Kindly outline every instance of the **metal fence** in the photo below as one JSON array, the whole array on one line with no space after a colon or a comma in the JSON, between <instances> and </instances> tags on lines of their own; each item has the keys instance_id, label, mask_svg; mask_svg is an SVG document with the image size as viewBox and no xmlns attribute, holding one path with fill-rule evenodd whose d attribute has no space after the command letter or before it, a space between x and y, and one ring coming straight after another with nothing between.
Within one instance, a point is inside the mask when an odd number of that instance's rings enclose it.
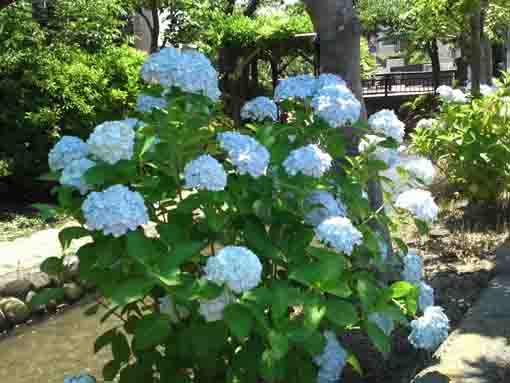
<instances>
[{"instance_id":1,"label":"metal fence","mask_svg":"<svg viewBox=\"0 0 510 383\"><path fill-rule=\"evenodd\" d=\"M396 72L392 73L378 74L366 79L362 80L363 95L385 96L403 94L411 94L434 93L435 89L433 83L432 72ZM455 71L442 71L440 75L440 81L439 85L452 85L455 78Z\"/></svg>"}]
</instances>

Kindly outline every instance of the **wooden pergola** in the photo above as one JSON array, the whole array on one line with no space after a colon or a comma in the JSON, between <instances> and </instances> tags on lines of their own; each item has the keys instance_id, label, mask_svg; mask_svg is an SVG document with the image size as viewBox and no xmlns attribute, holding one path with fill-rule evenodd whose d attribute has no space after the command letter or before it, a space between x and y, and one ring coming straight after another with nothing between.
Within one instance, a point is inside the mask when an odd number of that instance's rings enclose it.
<instances>
[{"instance_id":1,"label":"wooden pergola","mask_svg":"<svg viewBox=\"0 0 510 383\"><path fill-rule=\"evenodd\" d=\"M264 60L270 64L273 91L285 70L296 58L301 57L314 67L314 73L318 75L319 67L319 61L318 46L315 33L305 33L283 38L273 38L248 46L240 47L225 43L219 51L219 57L220 87L225 96L225 103L226 111L234 120L236 124L240 124L240 111L243 104L250 99L263 94L259 81L259 63Z\"/></svg>"}]
</instances>

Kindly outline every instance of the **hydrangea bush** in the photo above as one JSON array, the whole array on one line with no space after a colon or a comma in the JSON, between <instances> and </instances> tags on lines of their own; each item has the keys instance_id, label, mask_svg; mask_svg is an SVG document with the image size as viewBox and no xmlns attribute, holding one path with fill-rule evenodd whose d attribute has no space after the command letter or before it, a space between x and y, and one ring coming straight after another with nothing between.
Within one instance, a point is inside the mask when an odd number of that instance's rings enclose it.
<instances>
[{"instance_id":1,"label":"hydrangea bush","mask_svg":"<svg viewBox=\"0 0 510 383\"><path fill-rule=\"evenodd\" d=\"M116 315L122 323L96 339L95 350L111 344L114 358L104 367L104 379L125 382L336 382L348 363L360 371L356 356L341 344L338 336L351 332L365 332L384 355L389 355L391 330L414 319L411 340L418 348L432 349L446 336L448 324L435 308L423 318L418 307L422 280L420 261L413 258L403 241L395 234L391 245L372 227L377 222L394 227L416 214L415 222L424 230L438 211L421 178L429 179L408 162L428 160L408 156L401 146L404 125L388 110L372 118L369 124L359 121L360 104L337 75L301 76L282 81L274 97L287 117L285 122L272 122L275 113L269 99L248 104L245 116L255 121L233 132L214 102L218 99L216 73L200 53L170 49L148 57L141 74L148 84L135 119L107 122L97 126L86 143L63 138L49 154L56 180L71 167L72 182L63 182L57 189L62 210L74 216L81 226L65 229L59 234L64 247L73 239L89 235L94 240L79 249L80 278L95 284L110 307L103 318ZM378 136L356 157L346 157L346 143L337 127L349 124L363 135ZM398 193L387 191L385 209L371 210L365 191L369 179L377 179ZM61 271L63 259L49 258L42 267L51 274ZM382 149L393 150L398 158L389 165L373 154ZM398 264L405 280L388 282L385 274ZM430 290L423 292L423 303L430 306ZM395 259L388 259L388 246L395 246ZM340 113L325 112L329 104L339 107ZM388 170L399 173L393 180L383 174Z\"/></svg>"},{"instance_id":2,"label":"hydrangea bush","mask_svg":"<svg viewBox=\"0 0 510 383\"><path fill-rule=\"evenodd\" d=\"M448 87L440 87L440 97L443 101L439 112L434 120L420 122L413 137L413 145L416 151L431 156L442 170L451 184L456 186L458 191L462 197L475 201L495 202L509 192L510 178L510 170L508 166L510 159L510 148L507 143L510 138L508 127L510 123L510 78L508 74L503 80L490 87L486 85L482 87L482 98L473 98L468 92L459 98L451 96L453 90ZM461 97L464 101L458 102Z\"/></svg>"}]
</instances>

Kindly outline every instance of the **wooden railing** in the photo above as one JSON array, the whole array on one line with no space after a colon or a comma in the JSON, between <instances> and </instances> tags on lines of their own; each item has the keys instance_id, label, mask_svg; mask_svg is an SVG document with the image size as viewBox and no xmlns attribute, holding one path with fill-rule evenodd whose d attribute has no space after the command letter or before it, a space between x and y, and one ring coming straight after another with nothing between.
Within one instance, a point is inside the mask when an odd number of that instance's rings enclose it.
<instances>
[{"instance_id":1,"label":"wooden railing","mask_svg":"<svg viewBox=\"0 0 510 383\"><path fill-rule=\"evenodd\" d=\"M362 79L363 96L387 96L401 94L416 94L433 93L435 92L432 75L432 72L396 72L392 73L378 74L366 79ZM455 71L441 71L439 85L452 85L455 78Z\"/></svg>"}]
</instances>

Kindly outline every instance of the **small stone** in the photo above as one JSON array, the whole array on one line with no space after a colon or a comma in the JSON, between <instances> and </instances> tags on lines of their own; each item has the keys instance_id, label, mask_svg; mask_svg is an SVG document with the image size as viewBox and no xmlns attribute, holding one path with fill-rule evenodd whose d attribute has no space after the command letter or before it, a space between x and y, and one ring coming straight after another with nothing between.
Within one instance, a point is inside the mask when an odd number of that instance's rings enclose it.
<instances>
[{"instance_id":1,"label":"small stone","mask_svg":"<svg viewBox=\"0 0 510 383\"><path fill-rule=\"evenodd\" d=\"M434 228L429 232L429 236L433 238L437 238L446 237L450 235L451 234L449 230L442 228Z\"/></svg>"},{"instance_id":2,"label":"small stone","mask_svg":"<svg viewBox=\"0 0 510 383\"><path fill-rule=\"evenodd\" d=\"M16 298L9 298L3 301L1 309L5 315L6 319L11 323L15 325L23 323L30 317L30 311L27 305L22 301Z\"/></svg>"},{"instance_id":3,"label":"small stone","mask_svg":"<svg viewBox=\"0 0 510 383\"><path fill-rule=\"evenodd\" d=\"M63 262L64 270L64 279L65 281L69 281L73 280L77 278L79 274L79 260L78 256L74 255L70 255L65 257Z\"/></svg>"},{"instance_id":4,"label":"small stone","mask_svg":"<svg viewBox=\"0 0 510 383\"><path fill-rule=\"evenodd\" d=\"M33 288L31 281L26 279L19 279L6 283L0 290L0 296L13 297L24 300L29 291Z\"/></svg>"},{"instance_id":5,"label":"small stone","mask_svg":"<svg viewBox=\"0 0 510 383\"><path fill-rule=\"evenodd\" d=\"M9 324L5 315L1 309L0 311L0 333L5 330L8 329L9 325Z\"/></svg>"},{"instance_id":6,"label":"small stone","mask_svg":"<svg viewBox=\"0 0 510 383\"><path fill-rule=\"evenodd\" d=\"M73 302L76 301L82 297L84 293L84 289L79 285L75 283L68 283L63 285L65 297L68 300Z\"/></svg>"},{"instance_id":7,"label":"small stone","mask_svg":"<svg viewBox=\"0 0 510 383\"><path fill-rule=\"evenodd\" d=\"M27 294L26 301L26 302L32 313L40 313L44 311L45 311L46 308L45 305L32 305L31 303L33 299L36 295L37 294L35 291L31 291Z\"/></svg>"}]
</instances>

